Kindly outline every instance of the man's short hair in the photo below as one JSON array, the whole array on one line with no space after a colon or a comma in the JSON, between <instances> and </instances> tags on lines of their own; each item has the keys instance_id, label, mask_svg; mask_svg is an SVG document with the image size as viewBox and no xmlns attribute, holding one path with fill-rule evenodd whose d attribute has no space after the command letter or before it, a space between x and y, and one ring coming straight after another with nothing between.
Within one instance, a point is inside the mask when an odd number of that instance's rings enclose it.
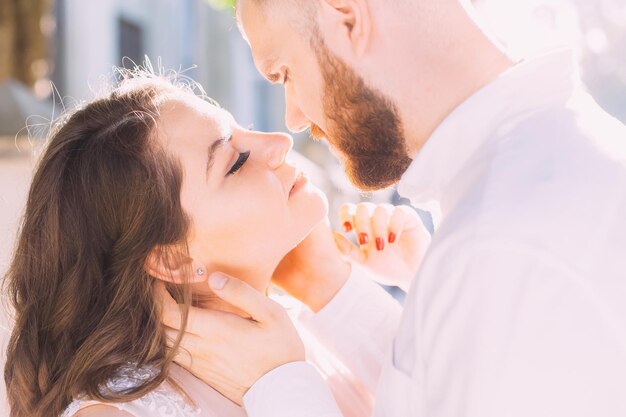
<instances>
[{"instance_id":1,"label":"man's short hair","mask_svg":"<svg viewBox=\"0 0 626 417\"><path fill-rule=\"evenodd\" d=\"M317 19L316 14L319 3L320 0L248 0L253 1L262 6L267 13L271 13L274 8L280 8L281 11L285 11L293 15L293 21L295 29L310 37L318 33Z\"/></svg>"}]
</instances>

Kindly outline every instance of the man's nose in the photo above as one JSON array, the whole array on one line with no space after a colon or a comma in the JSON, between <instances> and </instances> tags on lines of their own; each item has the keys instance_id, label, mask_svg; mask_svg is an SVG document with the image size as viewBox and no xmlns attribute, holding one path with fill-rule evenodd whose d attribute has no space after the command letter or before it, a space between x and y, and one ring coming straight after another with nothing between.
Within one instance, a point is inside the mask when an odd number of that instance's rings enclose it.
<instances>
[{"instance_id":1,"label":"man's nose","mask_svg":"<svg viewBox=\"0 0 626 417\"><path fill-rule=\"evenodd\" d=\"M292 93L290 93L286 88L285 95L286 108L285 115L285 124L287 129L293 133L301 132L305 130L309 127L311 123L298 106L294 97L291 97Z\"/></svg>"}]
</instances>

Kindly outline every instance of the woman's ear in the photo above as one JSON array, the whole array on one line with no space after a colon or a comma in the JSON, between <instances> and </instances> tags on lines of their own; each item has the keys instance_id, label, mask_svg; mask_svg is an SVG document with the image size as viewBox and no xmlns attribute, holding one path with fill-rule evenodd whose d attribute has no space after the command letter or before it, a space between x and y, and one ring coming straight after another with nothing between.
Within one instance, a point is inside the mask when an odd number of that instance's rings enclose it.
<instances>
[{"instance_id":1,"label":"woman's ear","mask_svg":"<svg viewBox=\"0 0 626 417\"><path fill-rule=\"evenodd\" d=\"M165 246L160 245L152 249L146 260L145 266L145 271L151 276L162 281L175 284L196 283L202 282L207 279L206 272L200 273L196 271L206 271L205 267L201 265L194 267L193 259L186 255L177 246L173 245Z\"/></svg>"},{"instance_id":2,"label":"woman's ear","mask_svg":"<svg viewBox=\"0 0 626 417\"><path fill-rule=\"evenodd\" d=\"M322 0L320 11L320 31L325 34L326 42L330 46L343 49L348 48L353 55L357 57L364 53L369 43L373 24L370 8L367 0Z\"/></svg>"}]
</instances>

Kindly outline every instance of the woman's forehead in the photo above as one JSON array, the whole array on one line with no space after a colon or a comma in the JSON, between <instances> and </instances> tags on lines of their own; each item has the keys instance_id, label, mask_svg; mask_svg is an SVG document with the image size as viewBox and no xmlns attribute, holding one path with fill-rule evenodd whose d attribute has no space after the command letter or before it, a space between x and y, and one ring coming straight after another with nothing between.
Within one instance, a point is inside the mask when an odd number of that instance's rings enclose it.
<instances>
[{"instance_id":1,"label":"woman's forehead","mask_svg":"<svg viewBox=\"0 0 626 417\"><path fill-rule=\"evenodd\" d=\"M166 125L180 125L182 124L196 126L202 125L209 128L219 135L224 135L233 128L234 120L231 114L218 106L198 97L186 94L173 97L162 104L161 109L161 117Z\"/></svg>"}]
</instances>

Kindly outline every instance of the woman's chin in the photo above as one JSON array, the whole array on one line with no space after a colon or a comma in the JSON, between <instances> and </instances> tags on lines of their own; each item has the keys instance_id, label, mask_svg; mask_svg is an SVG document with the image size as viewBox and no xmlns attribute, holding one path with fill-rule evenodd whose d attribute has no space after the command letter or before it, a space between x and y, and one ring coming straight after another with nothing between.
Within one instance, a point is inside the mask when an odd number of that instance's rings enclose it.
<instances>
[{"instance_id":1,"label":"woman's chin","mask_svg":"<svg viewBox=\"0 0 626 417\"><path fill-rule=\"evenodd\" d=\"M290 241L285 253L282 256L289 252L301 243L317 225L327 220L329 208L329 203L327 197L319 188L309 185L306 190L302 190L297 205L292 205L292 218L290 230Z\"/></svg>"},{"instance_id":2,"label":"woman's chin","mask_svg":"<svg viewBox=\"0 0 626 417\"><path fill-rule=\"evenodd\" d=\"M310 206L312 216L311 216L309 221L307 221L305 230L298 241L295 246L300 243L310 234L313 229L321 223L328 221L328 201L325 195L321 193L322 197L317 202L318 206L316 207ZM313 210L315 207L316 211Z\"/></svg>"},{"instance_id":3,"label":"woman's chin","mask_svg":"<svg viewBox=\"0 0 626 417\"><path fill-rule=\"evenodd\" d=\"M329 209L329 204L327 196L319 189L315 187L310 200L311 224L309 231L314 227L320 222L328 217Z\"/></svg>"}]
</instances>

